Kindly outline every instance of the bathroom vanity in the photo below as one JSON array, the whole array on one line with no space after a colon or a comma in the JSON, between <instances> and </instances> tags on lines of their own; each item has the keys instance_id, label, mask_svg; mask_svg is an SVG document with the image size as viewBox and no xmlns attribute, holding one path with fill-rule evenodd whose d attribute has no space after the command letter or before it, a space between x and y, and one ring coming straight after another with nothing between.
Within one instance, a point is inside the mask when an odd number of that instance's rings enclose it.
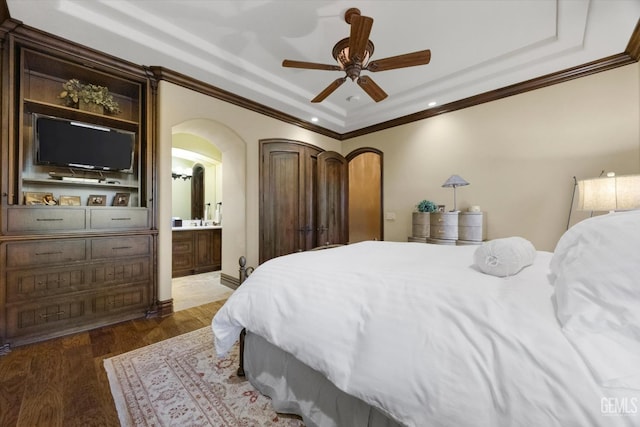
<instances>
[{"instance_id":1,"label":"bathroom vanity","mask_svg":"<svg viewBox=\"0 0 640 427\"><path fill-rule=\"evenodd\" d=\"M221 236L222 226L199 226L188 225L181 227L172 227L172 277L177 277L219 270L221 269Z\"/></svg>"}]
</instances>

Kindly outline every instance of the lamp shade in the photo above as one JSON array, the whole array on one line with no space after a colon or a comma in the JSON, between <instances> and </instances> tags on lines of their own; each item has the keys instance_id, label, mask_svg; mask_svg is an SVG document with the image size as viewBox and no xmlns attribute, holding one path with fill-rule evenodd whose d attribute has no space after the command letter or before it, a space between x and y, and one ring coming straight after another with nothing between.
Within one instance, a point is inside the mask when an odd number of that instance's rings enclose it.
<instances>
[{"instance_id":1,"label":"lamp shade","mask_svg":"<svg viewBox=\"0 0 640 427\"><path fill-rule=\"evenodd\" d=\"M469 182L457 175L451 175L445 182L441 187L452 187L454 191L454 206L451 212L457 212L456 187L469 185Z\"/></svg>"},{"instance_id":2,"label":"lamp shade","mask_svg":"<svg viewBox=\"0 0 640 427\"><path fill-rule=\"evenodd\" d=\"M640 175L627 175L625 176L616 176L595 178L578 181L579 193L578 209L586 211L603 211L628 210L640 208Z\"/></svg>"},{"instance_id":3,"label":"lamp shade","mask_svg":"<svg viewBox=\"0 0 640 427\"><path fill-rule=\"evenodd\" d=\"M452 175L446 180L444 184L442 184L442 187L456 187L469 185L469 182L468 182L459 176L457 175Z\"/></svg>"}]
</instances>

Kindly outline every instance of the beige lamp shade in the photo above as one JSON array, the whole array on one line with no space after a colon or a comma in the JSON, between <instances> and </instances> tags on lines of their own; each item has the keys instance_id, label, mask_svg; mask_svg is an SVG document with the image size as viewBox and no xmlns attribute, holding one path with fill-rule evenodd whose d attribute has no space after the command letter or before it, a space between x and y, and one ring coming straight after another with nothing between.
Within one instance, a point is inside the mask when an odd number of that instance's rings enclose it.
<instances>
[{"instance_id":1,"label":"beige lamp shade","mask_svg":"<svg viewBox=\"0 0 640 427\"><path fill-rule=\"evenodd\" d=\"M616 176L595 178L578 181L579 193L578 209L586 211L604 211L627 210L640 208L640 175L627 175L625 176Z\"/></svg>"},{"instance_id":2,"label":"beige lamp shade","mask_svg":"<svg viewBox=\"0 0 640 427\"><path fill-rule=\"evenodd\" d=\"M442 187L448 187L454 189L454 206L451 212L455 212L457 211L456 188L460 186L466 186L471 184L459 176L454 174L449 177L442 185Z\"/></svg>"}]
</instances>

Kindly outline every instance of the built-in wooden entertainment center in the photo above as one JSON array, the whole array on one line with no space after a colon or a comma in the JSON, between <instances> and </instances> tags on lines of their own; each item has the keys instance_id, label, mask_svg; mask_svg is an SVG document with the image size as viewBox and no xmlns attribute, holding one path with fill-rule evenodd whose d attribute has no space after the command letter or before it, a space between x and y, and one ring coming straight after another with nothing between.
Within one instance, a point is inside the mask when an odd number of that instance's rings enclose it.
<instances>
[{"instance_id":1,"label":"built-in wooden entertainment center","mask_svg":"<svg viewBox=\"0 0 640 427\"><path fill-rule=\"evenodd\" d=\"M0 344L18 345L147 315L154 312L157 298L155 273L157 229L154 203L153 114L155 79L146 69L54 37L8 20L0 29L2 48L2 135L0 157L1 170L0 253ZM53 117L135 134L132 168L128 171L102 170L37 164L34 115ZM71 79L107 87L121 109L119 114L101 114L66 106L59 97L63 83Z\"/></svg>"}]
</instances>

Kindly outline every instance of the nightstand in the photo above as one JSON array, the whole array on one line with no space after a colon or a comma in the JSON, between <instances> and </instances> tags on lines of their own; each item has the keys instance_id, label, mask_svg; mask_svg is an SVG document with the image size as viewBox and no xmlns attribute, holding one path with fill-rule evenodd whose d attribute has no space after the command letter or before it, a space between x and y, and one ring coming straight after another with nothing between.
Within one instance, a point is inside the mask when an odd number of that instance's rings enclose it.
<instances>
[{"instance_id":1,"label":"nightstand","mask_svg":"<svg viewBox=\"0 0 640 427\"><path fill-rule=\"evenodd\" d=\"M456 241L458 238L458 216L459 212L433 212L430 216L430 236L427 240L428 243L451 245L455 245Z\"/></svg>"},{"instance_id":2,"label":"nightstand","mask_svg":"<svg viewBox=\"0 0 640 427\"><path fill-rule=\"evenodd\" d=\"M460 212L458 216L458 235L456 244L461 245L480 245L486 238L486 214L483 212Z\"/></svg>"}]
</instances>

